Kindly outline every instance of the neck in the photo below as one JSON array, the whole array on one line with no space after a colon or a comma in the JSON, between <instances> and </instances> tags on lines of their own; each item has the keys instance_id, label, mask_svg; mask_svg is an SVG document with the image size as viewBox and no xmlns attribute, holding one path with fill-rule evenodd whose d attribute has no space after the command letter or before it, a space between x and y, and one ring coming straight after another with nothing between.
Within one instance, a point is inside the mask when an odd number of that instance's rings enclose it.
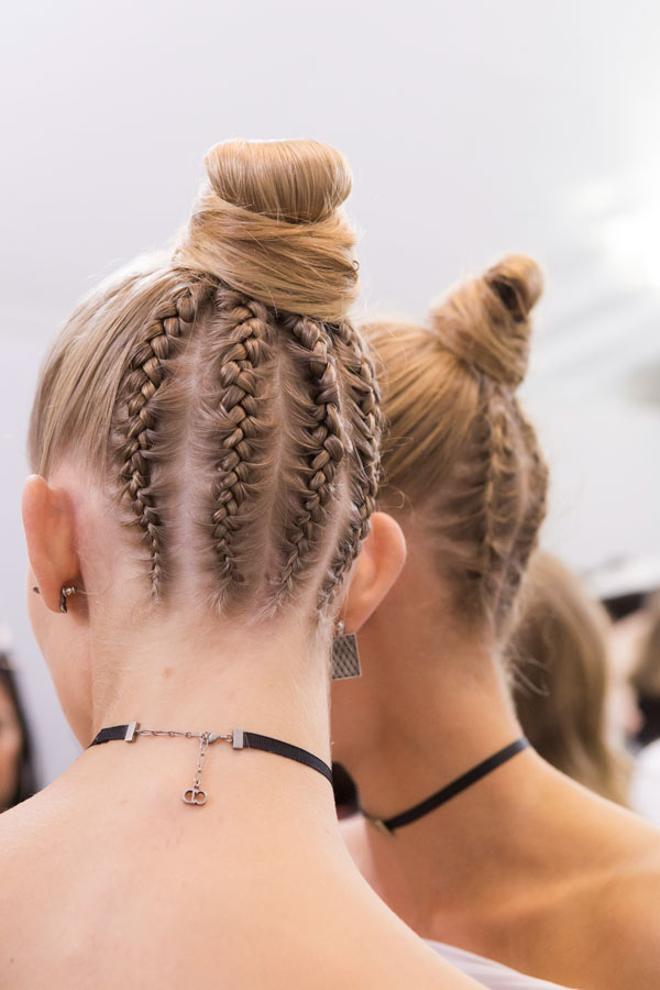
<instances>
[{"instance_id":1,"label":"neck","mask_svg":"<svg viewBox=\"0 0 660 990\"><path fill-rule=\"evenodd\" d=\"M362 807L380 817L388 817L423 799L520 735L521 731L515 716L504 677L493 648L478 641L468 641L448 633L426 629L416 634L416 642L407 641L410 654L424 658L410 675L410 663L400 655L390 667L379 663L377 691L372 694L373 704L366 722L370 738L351 748L349 769L358 776ZM383 658L384 642L379 646L369 641L365 648L369 656L375 650Z\"/></svg>"},{"instance_id":2,"label":"neck","mask_svg":"<svg viewBox=\"0 0 660 990\"><path fill-rule=\"evenodd\" d=\"M419 623L396 636L417 660L413 675L408 657L400 651L391 665L384 658L394 654L392 630L370 628L364 633L365 687L372 701L365 719L368 734L342 760L356 781L363 809L384 820L415 805L521 735L494 647L435 627L430 623ZM429 917L437 916L439 903L459 905L469 890L471 899L480 878L486 881L493 869L508 872L521 860L521 829L533 828L539 817L538 796L539 774L545 777L545 764L532 752L526 750L430 814L388 835L367 824L366 830L371 866L384 885L379 890L391 903L409 897L415 909L406 910L406 919L422 930ZM374 688L369 686L369 656L379 657L379 668L374 673ZM387 889L390 882L399 887L394 893Z\"/></svg>"},{"instance_id":3,"label":"neck","mask_svg":"<svg viewBox=\"0 0 660 990\"><path fill-rule=\"evenodd\" d=\"M296 736L299 744L314 747L322 757L329 757L327 641L296 622L265 625L226 624L172 623L162 618L155 629L142 635L138 645L113 643L112 650L96 649L95 656L99 669L94 681L94 728L111 721L136 719L152 728L227 731L235 726L274 735Z\"/></svg>"},{"instance_id":4,"label":"neck","mask_svg":"<svg viewBox=\"0 0 660 990\"><path fill-rule=\"evenodd\" d=\"M294 625L279 624L270 628L223 625L222 630L197 624L173 626L165 617L153 631L142 631L138 645L112 638L112 647L103 646L111 637L97 636L93 653L94 734L102 727L136 721L145 729L227 733L237 728L275 737L308 750L329 762L327 642ZM210 832L256 832L255 841L260 841L275 819L279 836L296 835L303 823L309 835L326 836L335 819L331 785L315 770L274 754L253 750L233 750L227 743L215 742L206 752L201 783L209 802L202 808L185 807L181 794L192 785L199 753L199 739L140 736L130 745L118 740L85 750L71 773L75 784L98 790L97 801L126 808L133 822L141 815L147 821L156 813L180 830L183 821Z\"/></svg>"}]
</instances>

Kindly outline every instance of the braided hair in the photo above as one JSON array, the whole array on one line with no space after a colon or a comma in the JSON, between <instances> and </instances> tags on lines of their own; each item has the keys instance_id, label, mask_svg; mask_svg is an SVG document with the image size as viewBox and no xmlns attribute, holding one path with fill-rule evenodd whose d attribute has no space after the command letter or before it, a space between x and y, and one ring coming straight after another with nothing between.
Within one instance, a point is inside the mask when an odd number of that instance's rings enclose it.
<instances>
[{"instance_id":1,"label":"braided hair","mask_svg":"<svg viewBox=\"0 0 660 990\"><path fill-rule=\"evenodd\" d=\"M525 417L514 392L526 374L530 327L529 315L541 292L541 274L531 258L515 256L506 258L483 275L462 284L432 310L428 326L400 323L372 323L364 329L381 368L387 429L383 444L383 488L379 503L395 513L412 509L423 520L441 572L448 580L456 613L466 620L487 620L499 635L504 631L545 514L548 471L533 428Z\"/></svg>"},{"instance_id":2,"label":"braided hair","mask_svg":"<svg viewBox=\"0 0 660 990\"><path fill-rule=\"evenodd\" d=\"M314 141L255 142L234 141L214 147L206 157L207 180L169 258L159 258L97 290L70 318L49 356L40 379L30 427L30 455L34 471L47 474L60 458L75 455L112 495L114 507L133 546L138 581L154 608L183 592L217 610L250 610L252 614L271 615L301 597L324 608L331 603L365 536L376 496L380 420L373 368L362 339L347 319L357 288L354 235L340 208L350 189L350 174L342 155Z\"/></svg>"}]
</instances>

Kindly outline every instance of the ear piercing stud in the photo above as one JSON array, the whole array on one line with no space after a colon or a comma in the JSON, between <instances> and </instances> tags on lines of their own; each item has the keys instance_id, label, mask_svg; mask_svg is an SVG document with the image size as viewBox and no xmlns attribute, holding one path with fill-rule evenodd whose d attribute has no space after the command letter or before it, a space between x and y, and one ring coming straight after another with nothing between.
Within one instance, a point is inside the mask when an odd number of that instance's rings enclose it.
<instances>
[{"instance_id":1,"label":"ear piercing stud","mask_svg":"<svg viewBox=\"0 0 660 990\"><path fill-rule=\"evenodd\" d=\"M67 602L68 598L76 593L77 589L75 585L71 585L69 586L63 586L60 592L60 597L59 608L61 613L67 613L68 609Z\"/></svg>"},{"instance_id":2,"label":"ear piercing stud","mask_svg":"<svg viewBox=\"0 0 660 990\"><path fill-rule=\"evenodd\" d=\"M77 587L74 585L66 585L61 588L60 594L59 607L59 612L66 614L68 610L67 599L78 591ZM38 586L33 586L32 591L37 594L41 593Z\"/></svg>"}]
</instances>

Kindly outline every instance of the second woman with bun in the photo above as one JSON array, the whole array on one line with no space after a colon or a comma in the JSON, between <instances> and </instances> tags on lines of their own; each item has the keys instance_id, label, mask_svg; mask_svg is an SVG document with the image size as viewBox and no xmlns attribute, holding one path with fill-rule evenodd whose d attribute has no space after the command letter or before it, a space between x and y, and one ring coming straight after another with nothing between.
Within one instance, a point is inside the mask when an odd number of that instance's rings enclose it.
<instances>
[{"instance_id":1,"label":"second woman with bun","mask_svg":"<svg viewBox=\"0 0 660 990\"><path fill-rule=\"evenodd\" d=\"M349 633L380 603L403 562L402 538L393 521L376 517L368 537L378 466L379 413L372 368L359 337L346 318L356 284L352 231L339 209L351 186L343 157L317 142L220 144L206 157L209 180L173 255L122 274L97 290L74 312L46 358L33 407L29 444L33 473L24 488L23 511L30 563L27 591L32 624L69 722L86 751L50 787L0 818L0 986L14 989L130 987L209 988L466 988L474 985L437 958L374 894L355 869L339 837L330 786L328 688L330 645L350 599Z\"/></svg>"},{"instance_id":2,"label":"second woman with bun","mask_svg":"<svg viewBox=\"0 0 660 990\"><path fill-rule=\"evenodd\" d=\"M336 684L333 693L333 754L356 781L362 814L345 823L345 837L356 863L384 900L439 951L491 987L545 987L548 981L586 990L650 990L660 985L660 931L656 917L660 886L660 834L626 811L590 793L549 766L527 745L515 716L503 659L517 595L546 509L547 470L536 437L515 395L527 368L531 311L541 292L541 274L532 260L515 255L462 285L432 310L428 323L375 322L365 327L377 359L386 422L382 487L378 505L400 522L409 551L401 577L358 633L363 676Z\"/></svg>"}]
</instances>

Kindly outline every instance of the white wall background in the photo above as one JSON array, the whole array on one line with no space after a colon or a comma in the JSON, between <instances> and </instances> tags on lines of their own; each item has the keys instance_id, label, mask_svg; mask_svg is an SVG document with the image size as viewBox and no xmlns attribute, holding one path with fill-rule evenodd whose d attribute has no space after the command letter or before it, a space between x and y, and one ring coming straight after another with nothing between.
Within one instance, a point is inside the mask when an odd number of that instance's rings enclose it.
<instances>
[{"instance_id":1,"label":"white wall background","mask_svg":"<svg viewBox=\"0 0 660 990\"><path fill-rule=\"evenodd\" d=\"M657 494L660 487L660 214L658 101L660 85L660 7L651 0L498 0L411 0L395 6L384 2L252 2L145 0L33 0L6 13L0 46L1 131L4 141L2 184L0 442L0 621L10 625L48 779L76 754L27 625L24 598L24 548L18 520L26 423L37 365L56 328L85 289L113 266L167 239L184 219L201 175L201 157L209 145L228 137L314 136L335 144L347 154L356 175L350 208L362 231L363 307L422 313L428 300L465 272L478 269L509 249L527 251L545 263L548 294L539 314L537 350L525 396L544 436L554 467L553 506L546 539L570 561L586 569L619 555L660 554Z\"/></svg>"}]
</instances>

